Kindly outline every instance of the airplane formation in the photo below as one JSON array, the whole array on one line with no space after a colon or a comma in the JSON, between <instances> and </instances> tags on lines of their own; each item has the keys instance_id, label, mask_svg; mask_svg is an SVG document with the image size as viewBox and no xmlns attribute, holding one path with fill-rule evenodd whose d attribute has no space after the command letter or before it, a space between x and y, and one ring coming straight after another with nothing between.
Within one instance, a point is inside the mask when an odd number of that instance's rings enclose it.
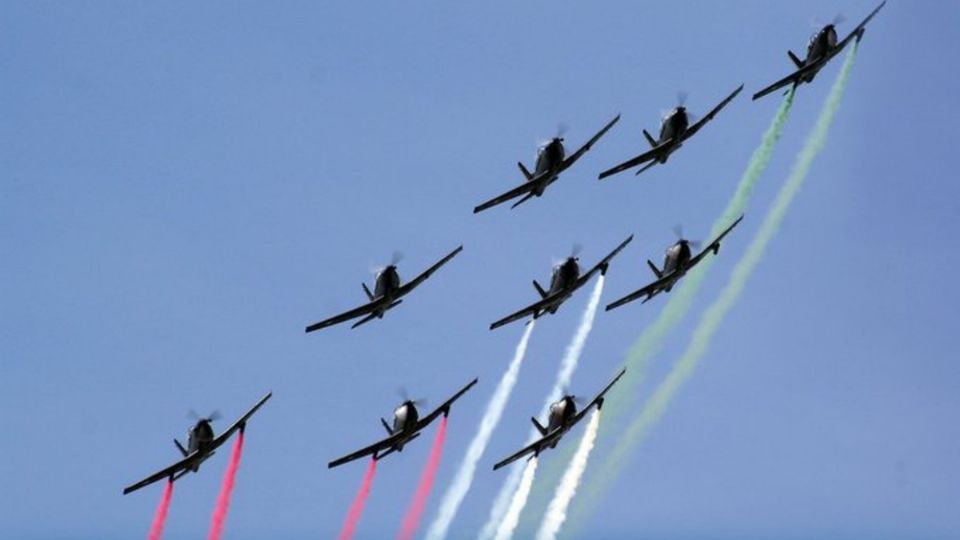
<instances>
[{"instance_id":1,"label":"airplane formation","mask_svg":"<svg viewBox=\"0 0 960 540\"><path fill-rule=\"evenodd\" d=\"M532 173L521 161L517 164L524 178L522 184L476 206L472 213L478 213L513 200L512 209L533 198L538 198L620 121L619 113L571 154L567 155L562 132L538 147ZM372 290L364 283L362 287L367 300L365 304L305 326L305 332L310 333L352 320L352 329L383 317L463 250L461 244L408 282L402 282L397 267L401 257L396 253L390 263L377 272ZM669 158L721 112L743 89L742 83L697 121L687 110L684 95L678 96L678 104L662 118L658 138L642 130L651 148L598 174L600 180L637 167L635 176L658 164L666 164ZM525 318L530 322L557 311L565 301L597 274L605 275L615 257L632 242L632 234L585 272L581 272L578 248L568 257L553 267L548 288L533 280L539 300L490 324L490 331ZM224 432L215 437L212 424L220 416L216 413L203 418L195 416L195 424L189 429L186 447L174 439L180 455L178 461L123 489L125 495L161 480L176 481L189 472L198 472L201 465L236 432L245 430L250 419L273 395L268 392ZM653 281L606 305L607 312L642 298L644 304L662 293L669 293L685 275L709 255L718 255L722 240L745 218L742 214L730 222L723 231L695 254L698 243L688 239L678 229L676 242L666 250L662 267L647 259L647 264L654 275ZM428 414L420 417L419 401L407 398L394 410L392 424L380 418L387 437L329 462L327 467L332 468L369 456L377 461L395 452L400 452L437 418L449 415L452 405L477 384L478 380L474 378ZM838 40L836 26L842 21L836 20L824 26L811 37L803 61L791 51L787 53L796 70L755 93L753 101L787 87L791 92L804 83L811 83L822 68L852 41L862 39L867 24L885 4L885 0L842 40ZM624 368L605 387L578 411L576 395L566 395L550 406L545 426L535 417L531 419L541 437L520 450L493 465L494 471L527 456L534 457L557 446L565 434L581 421L592 408L602 409L605 394L626 374Z\"/></svg>"}]
</instances>

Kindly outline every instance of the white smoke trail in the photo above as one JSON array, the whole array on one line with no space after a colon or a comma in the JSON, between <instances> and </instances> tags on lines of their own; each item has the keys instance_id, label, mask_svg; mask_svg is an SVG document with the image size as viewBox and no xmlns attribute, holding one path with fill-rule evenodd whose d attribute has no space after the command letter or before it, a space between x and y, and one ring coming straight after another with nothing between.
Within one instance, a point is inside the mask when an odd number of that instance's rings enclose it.
<instances>
[{"instance_id":1,"label":"white smoke trail","mask_svg":"<svg viewBox=\"0 0 960 540\"><path fill-rule=\"evenodd\" d=\"M595 443L600 421L600 410L598 409L593 412L580 443L573 458L564 474L548 507L536 537L537 540L555 540L560 529L566 518L568 508L587 466L589 456Z\"/></svg>"},{"instance_id":2,"label":"white smoke trail","mask_svg":"<svg viewBox=\"0 0 960 540\"><path fill-rule=\"evenodd\" d=\"M477 432L470 444L452 483L445 493L438 512L425 537L430 540L439 540L445 538L451 523L473 480L477 465L485 450L494 429L499 422L511 393L517 381L518 373L524 357L530 337L536 323L532 319L527 326L517 346L512 360L507 370L503 375L489 402Z\"/></svg>"},{"instance_id":3,"label":"white smoke trail","mask_svg":"<svg viewBox=\"0 0 960 540\"><path fill-rule=\"evenodd\" d=\"M519 487L514 494L507 512L497 531L495 540L510 540L516 528L519 521L520 514L525 506L531 490L538 461L538 457L534 457L529 460L524 468Z\"/></svg>"},{"instance_id":4,"label":"white smoke trail","mask_svg":"<svg viewBox=\"0 0 960 540\"><path fill-rule=\"evenodd\" d=\"M569 387L573 375L592 327L599 304L604 284L605 276L601 274L598 279L585 309L581 317L580 323L572 339L566 349L554 385L545 400L540 417L546 416L551 404L560 399L564 390ZM487 521L479 535L479 540L490 540L495 534L520 483L521 469L513 467L501 487L492 507ZM528 444L537 438L540 434L532 428L528 438Z\"/></svg>"}]
</instances>

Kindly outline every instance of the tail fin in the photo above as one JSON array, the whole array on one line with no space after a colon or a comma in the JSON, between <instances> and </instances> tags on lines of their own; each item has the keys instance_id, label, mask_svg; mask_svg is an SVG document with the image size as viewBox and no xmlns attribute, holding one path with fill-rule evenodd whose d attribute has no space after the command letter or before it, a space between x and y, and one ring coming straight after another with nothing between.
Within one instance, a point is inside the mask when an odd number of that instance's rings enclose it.
<instances>
[{"instance_id":1,"label":"tail fin","mask_svg":"<svg viewBox=\"0 0 960 540\"><path fill-rule=\"evenodd\" d=\"M187 450L185 449L177 439L174 439L174 442L178 449L185 458L188 454Z\"/></svg>"},{"instance_id":2,"label":"tail fin","mask_svg":"<svg viewBox=\"0 0 960 540\"><path fill-rule=\"evenodd\" d=\"M546 298L548 294L536 280L533 280L533 285L541 297L542 298Z\"/></svg>"},{"instance_id":3,"label":"tail fin","mask_svg":"<svg viewBox=\"0 0 960 540\"><path fill-rule=\"evenodd\" d=\"M541 435L541 436L545 436L547 433L547 429L540 424L535 417L531 417L531 420L535 427Z\"/></svg>"},{"instance_id":4,"label":"tail fin","mask_svg":"<svg viewBox=\"0 0 960 540\"><path fill-rule=\"evenodd\" d=\"M657 145L657 141L650 135L648 131L644 129L643 133L646 139L651 146L652 147L656 147Z\"/></svg>"},{"instance_id":5,"label":"tail fin","mask_svg":"<svg viewBox=\"0 0 960 540\"><path fill-rule=\"evenodd\" d=\"M528 169L524 166L522 162L518 162L517 164L519 168L525 177L528 181L534 178L533 177L533 176Z\"/></svg>"},{"instance_id":6,"label":"tail fin","mask_svg":"<svg viewBox=\"0 0 960 540\"><path fill-rule=\"evenodd\" d=\"M365 283L362 283L362 285L363 289L367 296L370 301L374 300L374 296Z\"/></svg>"},{"instance_id":7,"label":"tail fin","mask_svg":"<svg viewBox=\"0 0 960 540\"><path fill-rule=\"evenodd\" d=\"M647 264L657 277L658 278L662 277L662 271L657 268L655 264L651 261L647 259Z\"/></svg>"},{"instance_id":8,"label":"tail fin","mask_svg":"<svg viewBox=\"0 0 960 540\"><path fill-rule=\"evenodd\" d=\"M381 417L381 422L386 431L387 431L388 435L393 435L393 432L388 423L382 418Z\"/></svg>"},{"instance_id":9,"label":"tail fin","mask_svg":"<svg viewBox=\"0 0 960 540\"><path fill-rule=\"evenodd\" d=\"M797 68L801 68L805 65L804 64L792 51L788 50L787 53L789 57L795 65Z\"/></svg>"}]
</instances>

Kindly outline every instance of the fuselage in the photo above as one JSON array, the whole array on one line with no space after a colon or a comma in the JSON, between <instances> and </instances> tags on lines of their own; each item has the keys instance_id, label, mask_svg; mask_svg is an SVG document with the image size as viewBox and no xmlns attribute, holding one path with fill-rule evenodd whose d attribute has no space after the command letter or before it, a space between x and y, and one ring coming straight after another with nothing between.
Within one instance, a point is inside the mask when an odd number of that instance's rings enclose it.
<instances>
[{"instance_id":1,"label":"fuselage","mask_svg":"<svg viewBox=\"0 0 960 540\"><path fill-rule=\"evenodd\" d=\"M817 63L827 56L837 44L837 34L834 25L831 24L826 26L811 37L808 46L807 53L804 64L806 66ZM811 71L803 77L804 82L812 82L816 75L819 69Z\"/></svg>"},{"instance_id":2,"label":"fuselage","mask_svg":"<svg viewBox=\"0 0 960 540\"><path fill-rule=\"evenodd\" d=\"M187 449L188 455L193 455L202 456L191 465L190 469L196 472L199 468L201 462L206 459L214 439L214 432L209 419L200 419L188 432L188 442Z\"/></svg>"},{"instance_id":3,"label":"fuselage","mask_svg":"<svg viewBox=\"0 0 960 540\"><path fill-rule=\"evenodd\" d=\"M533 177L543 177L541 185L534 189L533 193L537 196L541 195L549 184L556 180L561 166L565 158L565 149L563 145L563 137L556 137L539 147L537 153Z\"/></svg>"},{"instance_id":4,"label":"fuselage","mask_svg":"<svg viewBox=\"0 0 960 540\"><path fill-rule=\"evenodd\" d=\"M688 240L681 239L666 250L663 269L664 275L676 272L684 273L692 255Z\"/></svg>"},{"instance_id":5,"label":"fuselage","mask_svg":"<svg viewBox=\"0 0 960 540\"><path fill-rule=\"evenodd\" d=\"M395 265L389 265L377 274L374 292L374 300L381 300L381 306L375 312L378 316L382 316L384 312L388 309L400 287L400 278Z\"/></svg>"},{"instance_id":6,"label":"fuselage","mask_svg":"<svg viewBox=\"0 0 960 540\"><path fill-rule=\"evenodd\" d=\"M412 401L408 400L397 407L394 411L393 432L407 432L412 431L419 419L418 411Z\"/></svg>"},{"instance_id":7,"label":"fuselage","mask_svg":"<svg viewBox=\"0 0 960 540\"><path fill-rule=\"evenodd\" d=\"M665 163L672 152L679 148L683 144L679 142L689 126L689 118L684 106L678 106L671 111L662 119L660 133L658 142L661 144L670 140L676 141L676 144L668 151L658 158L659 163Z\"/></svg>"},{"instance_id":8,"label":"fuselage","mask_svg":"<svg viewBox=\"0 0 960 540\"><path fill-rule=\"evenodd\" d=\"M576 415L577 411L576 405L573 396L567 395L552 404L549 408L547 430L547 437L553 434L559 435L548 442L548 448L555 448L560 439L561 432L567 428Z\"/></svg>"},{"instance_id":9,"label":"fuselage","mask_svg":"<svg viewBox=\"0 0 960 540\"><path fill-rule=\"evenodd\" d=\"M572 256L553 268L548 296L556 300L546 309L551 313L555 313L561 303L567 299L572 293L573 287L580 275L580 270L577 258Z\"/></svg>"}]
</instances>

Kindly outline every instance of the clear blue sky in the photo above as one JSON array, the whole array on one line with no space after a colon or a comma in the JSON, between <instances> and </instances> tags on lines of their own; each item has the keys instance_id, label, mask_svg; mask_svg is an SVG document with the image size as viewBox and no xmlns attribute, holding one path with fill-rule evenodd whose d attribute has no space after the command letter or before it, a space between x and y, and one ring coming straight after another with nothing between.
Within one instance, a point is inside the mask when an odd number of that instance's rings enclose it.
<instances>
[{"instance_id":1,"label":"clear blue sky","mask_svg":"<svg viewBox=\"0 0 960 540\"><path fill-rule=\"evenodd\" d=\"M804 2L501 3L459 7L440 2L413 5L204 3L7 2L0 6L0 259L0 537L127 539L145 534L160 493L159 486L123 498L121 488L177 457L171 438L185 434L187 408L237 415L268 389L276 396L252 421L227 527L229 538L320 538L334 535L364 471L361 463L328 471L326 461L382 435L377 417L391 413L401 384L435 402L476 375L481 383L456 406L428 520L522 331L520 324L490 333L488 323L535 298L530 279L546 279L551 261L581 242L584 262L596 259L632 232L637 238L612 266L603 298L610 300L650 279L643 259L659 259L676 223L702 238L728 198L778 99L751 102L747 95L791 69L784 50L802 51L814 20L846 14L842 34L874 7L874 0ZM891 1L869 27L829 141L779 236L696 374L585 530L593 538L955 538L960 535L960 381L956 239L960 215L956 156L960 7L953 3ZM516 391L453 529L469 538L480 525L503 476L487 468L525 438L588 294L584 291L537 327ZM701 309L715 296L786 174L840 66L837 60L800 93L786 132L743 223L725 245L691 316L672 337L654 369L661 375L683 347ZM407 255L399 270L408 277L462 242L465 251L385 319L353 331L343 326L304 336L303 326L363 301L360 283L397 248ZM622 121L542 198L511 212L502 206L474 217L472 206L520 182L516 160L531 164L536 144L566 122L568 142L578 145L619 111ZM742 81L742 95L662 168L596 182L596 172L635 153L679 89L689 91L689 109L702 113ZM666 299L599 315L572 390L587 393L600 386ZM394 535L430 446L422 441L382 463L357 537ZM227 458L223 451L176 486L166 539L204 535Z\"/></svg>"}]
</instances>

